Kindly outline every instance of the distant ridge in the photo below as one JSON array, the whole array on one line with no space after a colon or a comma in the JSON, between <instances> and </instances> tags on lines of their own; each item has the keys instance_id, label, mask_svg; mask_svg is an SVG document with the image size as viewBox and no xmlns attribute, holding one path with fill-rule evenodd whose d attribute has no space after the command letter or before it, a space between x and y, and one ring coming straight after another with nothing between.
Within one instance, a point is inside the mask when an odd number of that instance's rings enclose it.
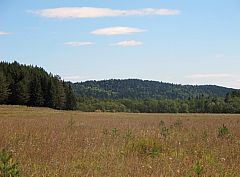
<instances>
[{"instance_id":1,"label":"distant ridge","mask_svg":"<svg viewBox=\"0 0 240 177\"><path fill-rule=\"evenodd\" d=\"M184 99L200 97L225 97L226 94L237 89L235 89L214 85L188 85L174 84L156 81L145 80L137 79L109 79L111 80L92 81L88 81L76 83L71 84L74 91L77 96L82 97L89 97L101 99Z\"/></svg>"}]
</instances>

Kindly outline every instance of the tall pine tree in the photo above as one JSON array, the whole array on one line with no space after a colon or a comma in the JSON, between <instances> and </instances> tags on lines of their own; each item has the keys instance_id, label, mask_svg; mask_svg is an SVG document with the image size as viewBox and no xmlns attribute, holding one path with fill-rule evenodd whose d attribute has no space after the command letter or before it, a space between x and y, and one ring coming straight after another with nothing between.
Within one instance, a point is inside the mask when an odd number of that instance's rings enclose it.
<instances>
[{"instance_id":1,"label":"tall pine tree","mask_svg":"<svg viewBox=\"0 0 240 177\"><path fill-rule=\"evenodd\" d=\"M71 87L70 83L68 86L68 87L65 88L66 98L66 109L69 110L75 110L77 107L76 99Z\"/></svg>"},{"instance_id":2,"label":"tall pine tree","mask_svg":"<svg viewBox=\"0 0 240 177\"><path fill-rule=\"evenodd\" d=\"M3 72L0 72L0 104L6 103L4 102L7 100L9 93L8 87L10 85L7 83L5 75L4 76Z\"/></svg>"},{"instance_id":3,"label":"tall pine tree","mask_svg":"<svg viewBox=\"0 0 240 177\"><path fill-rule=\"evenodd\" d=\"M40 81L36 76L30 83L30 98L28 104L32 106L43 106L44 104L43 92L42 89Z\"/></svg>"}]
</instances>

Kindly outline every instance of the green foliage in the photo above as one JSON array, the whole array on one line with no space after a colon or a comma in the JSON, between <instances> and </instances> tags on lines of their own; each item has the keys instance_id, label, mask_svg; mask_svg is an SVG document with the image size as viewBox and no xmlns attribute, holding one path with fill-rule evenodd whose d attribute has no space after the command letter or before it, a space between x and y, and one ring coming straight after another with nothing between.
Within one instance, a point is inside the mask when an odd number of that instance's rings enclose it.
<instances>
[{"instance_id":1,"label":"green foliage","mask_svg":"<svg viewBox=\"0 0 240 177\"><path fill-rule=\"evenodd\" d=\"M3 177L15 177L19 176L19 169L18 165L14 160L12 156L12 153L8 151L5 149L3 149L0 153L0 176Z\"/></svg>"},{"instance_id":2,"label":"green foliage","mask_svg":"<svg viewBox=\"0 0 240 177\"><path fill-rule=\"evenodd\" d=\"M238 93L239 91L222 87L208 85L204 86L191 86L177 85L159 82L138 80L136 79L129 79L127 80L114 80L94 81L90 81L72 84L74 92L79 96L78 105L78 109L82 111L91 111L100 110L104 112L118 112L151 113L240 113L240 97Z\"/></svg>"},{"instance_id":3,"label":"green foliage","mask_svg":"<svg viewBox=\"0 0 240 177\"><path fill-rule=\"evenodd\" d=\"M43 106L44 104L43 92L42 87L40 83L40 82L37 77L35 78L32 80L31 79L30 86L30 98L28 102L30 105L37 106Z\"/></svg>"},{"instance_id":4,"label":"green foliage","mask_svg":"<svg viewBox=\"0 0 240 177\"><path fill-rule=\"evenodd\" d=\"M198 177L200 177L203 172L204 169L203 166L202 166L198 163L197 162L194 166L194 171L197 176Z\"/></svg>"},{"instance_id":5,"label":"green foliage","mask_svg":"<svg viewBox=\"0 0 240 177\"><path fill-rule=\"evenodd\" d=\"M126 140L130 140L134 138L134 136L131 130L127 130L127 131L124 137Z\"/></svg>"},{"instance_id":6,"label":"green foliage","mask_svg":"<svg viewBox=\"0 0 240 177\"><path fill-rule=\"evenodd\" d=\"M0 62L0 104L6 104L36 106L45 106L57 109L64 109L71 110L76 108L76 101L75 96L71 88L67 83L63 82L59 76L54 76L51 74L49 74L41 68L37 67L22 65L16 62L10 63Z\"/></svg>"},{"instance_id":7,"label":"green foliage","mask_svg":"<svg viewBox=\"0 0 240 177\"><path fill-rule=\"evenodd\" d=\"M118 132L120 131L116 128L113 128L112 131L112 137L116 137L120 134Z\"/></svg>"},{"instance_id":8,"label":"green foliage","mask_svg":"<svg viewBox=\"0 0 240 177\"><path fill-rule=\"evenodd\" d=\"M69 87L65 87L66 99L66 109L69 110L75 110L77 105L76 98L74 94L70 84L67 86Z\"/></svg>"},{"instance_id":9,"label":"green foliage","mask_svg":"<svg viewBox=\"0 0 240 177\"><path fill-rule=\"evenodd\" d=\"M124 112L147 113L203 113L240 113L240 97L228 98L228 102L224 101L224 98L219 98L221 97L216 98L208 97L209 98L204 97L188 99L184 100L159 100L147 99L143 100L127 99L120 99L116 100L114 99L110 100L90 98L85 97L78 99L78 109L82 111L94 111L99 110L105 112Z\"/></svg>"},{"instance_id":10,"label":"green foliage","mask_svg":"<svg viewBox=\"0 0 240 177\"><path fill-rule=\"evenodd\" d=\"M9 92L8 88L9 84L7 83L5 75L1 72L0 73L0 104L4 103L7 98L8 98Z\"/></svg>"},{"instance_id":11,"label":"green foliage","mask_svg":"<svg viewBox=\"0 0 240 177\"><path fill-rule=\"evenodd\" d=\"M161 82L137 80L138 79L116 80L94 81L83 82L74 84L62 81L60 77L49 74L43 69L38 67L22 65L16 62L10 63L0 62L0 104L16 104L32 106L45 106L57 109L73 110L77 109L82 111L93 112L97 110L105 112L123 112L146 113L240 113L240 91L221 87L208 85L204 86L178 85L170 84ZM75 95L78 96L77 100Z\"/></svg>"},{"instance_id":12,"label":"green foliage","mask_svg":"<svg viewBox=\"0 0 240 177\"><path fill-rule=\"evenodd\" d=\"M169 134L169 129L166 127L162 127L161 132L160 134L165 138L163 139L167 139L167 137L168 137L170 133Z\"/></svg>"},{"instance_id":13,"label":"green foliage","mask_svg":"<svg viewBox=\"0 0 240 177\"><path fill-rule=\"evenodd\" d=\"M207 141L208 139L208 135L207 131L203 131L202 136L201 136L203 140Z\"/></svg>"},{"instance_id":14,"label":"green foliage","mask_svg":"<svg viewBox=\"0 0 240 177\"><path fill-rule=\"evenodd\" d=\"M222 138L228 135L229 135L229 131L227 127L223 124L222 126L218 128L218 137Z\"/></svg>"},{"instance_id":15,"label":"green foliage","mask_svg":"<svg viewBox=\"0 0 240 177\"><path fill-rule=\"evenodd\" d=\"M127 143L126 147L125 147L127 151L129 151L133 153L137 153L137 154L146 156L155 157L159 155L163 150L162 145L154 139L146 138L135 138L133 139Z\"/></svg>"},{"instance_id":16,"label":"green foliage","mask_svg":"<svg viewBox=\"0 0 240 177\"><path fill-rule=\"evenodd\" d=\"M207 85L203 86L180 85L153 81L134 79L130 79L122 80L112 79L114 80L90 81L78 83L73 84L72 86L77 96L82 97L86 97L90 98L92 97L98 99L136 99L140 100L149 99L153 99L157 100L162 99L187 99L190 97L195 98L199 98L203 96L206 97L223 97L230 92L234 90L222 87ZM181 108L185 111L187 111L187 107L186 105Z\"/></svg>"}]
</instances>

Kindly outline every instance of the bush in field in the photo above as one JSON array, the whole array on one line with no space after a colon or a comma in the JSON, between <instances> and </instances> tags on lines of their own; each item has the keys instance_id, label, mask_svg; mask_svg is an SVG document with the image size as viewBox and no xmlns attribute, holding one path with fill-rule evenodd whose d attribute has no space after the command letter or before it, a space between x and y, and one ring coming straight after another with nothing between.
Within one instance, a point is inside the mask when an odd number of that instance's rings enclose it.
<instances>
[{"instance_id":1,"label":"bush in field","mask_svg":"<svg viewBox=\"0 0 240 177\"><path fill-rule=\"evenodd\" d=\"M112 137L116 137L120 134L118 134L119 130L117 128L113 128L112 131Z\"/></svg>"},{"instance_id":2,"label":"bush in field","mask_svg":"<svg viewBox=\"0 0 240 177\"><path fill-rule=\"evenodd\" d=\"M170 133L169 134L169 129L166 127L162 127L160 134L165 138L163 139L167 139L167 138Z\"/></svg>"},{"instance_id":3,"label":"bush in field","mask_svg":"<svg viewBox=\"0 0 240 177\"><path fill-rule=\"evenodd\" d=\"M128 130L125 135L124 137L126 140L130 140L134 138L133 132L130 130Z\"/></svg>"},{"instance_id":4,"label":"bush in field","mask_svg":"<svg viewBox=\"0 0 240 177\"><path fill-rule=\"evenodd\" d=\"M19 176L19 171L18 164L14 161L12 157L12 153L4 149L0 152L0 176L3 177L15 177Z\"/></svg>"},{"instance_id":5,"label":"bush in field","mask_svg":"<svg viewBox=\"0 0 240 177\"><path fill-rule=\"evenodd\" d=\"M218 128L218 137L222 138L226 136L227 135L229 135L229 131L227 127L223 124L222 126Z\"/></svg>"},{"instance_id":6,"label":"bush in field","mask_svg":"<svg viewBox=\"0 0 240 177\"><path fill-rule=\"evenodd\" d=\"M146 156L155 157L159 155L162 151L162 145L160 143L153 139L147 138L136 138L131 141L130 140L126 146L126 150L137 154Z\"/></svg>"},{"instance_id":7,"label":"bush in field","mask_svg":"<svg viewBox=\"0 0 240 177\"><path fill-rule=\"evenodd\" d=\"M203 166L202 166L198 163L196 163L194 167L194 171L197 176L198 177L200 177L203 172Z\"/></svg>"}]
</instances>

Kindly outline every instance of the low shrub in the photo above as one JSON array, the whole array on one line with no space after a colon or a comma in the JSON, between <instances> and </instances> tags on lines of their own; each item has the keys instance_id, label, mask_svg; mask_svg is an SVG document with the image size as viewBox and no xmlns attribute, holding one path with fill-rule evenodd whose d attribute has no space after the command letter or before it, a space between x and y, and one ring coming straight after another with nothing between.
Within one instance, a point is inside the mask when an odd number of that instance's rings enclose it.
<instances>
[{"instance_id":1,"label":"low shrub","mask_svg":"<svg viewBox=\"0 0 240 177\"><path fill-rule=\"evenodd\" d=\"M227 127L223 124L222 126L218 128L218 137L222 138L228 135L229 135L229 131Z\"/></svg>"},{"instance_id":2,"label":"low shrub","mask_svg":"<svg viewBox=\"0 0 240 177\"><path fill-rule=\"evenodd\" d=\"M149 138L134 138L126 144L126 151L134 153L137 153L138 155L142 155L146 156L155 157L159 155L163 150L162 144L161 144L157 141L153 139Z\"/></svg>"},{"instance_id":3,"label":"low shrub","mask_svg":"<svg viewBox=\"0 0 240 177\"><path fill-rule=\"evenodd\" d=\"M15 161L12 156L12 153L11 152L6 150L7 149L3 149L0 153L0 176L3 177L15 177L19 176L19 169L18 165Z\"/></svg>"}]
</instances>

